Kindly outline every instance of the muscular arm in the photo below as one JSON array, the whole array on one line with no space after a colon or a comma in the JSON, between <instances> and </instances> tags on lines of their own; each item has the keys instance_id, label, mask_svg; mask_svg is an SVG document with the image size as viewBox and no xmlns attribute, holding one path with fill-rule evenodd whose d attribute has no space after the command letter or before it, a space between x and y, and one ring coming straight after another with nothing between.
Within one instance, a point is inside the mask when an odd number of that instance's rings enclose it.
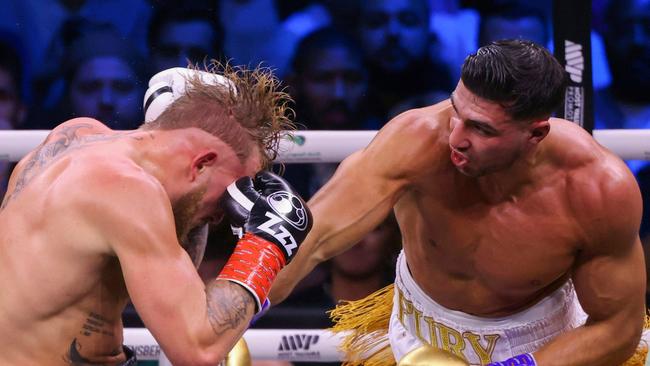
<instances>
[{"instance_id":1,"label":"muscular arm","mask_svg":"<svg viewBox=\"0 0 650 366\"><path fill-rule=\"evenodd\" d=\"M641 212L641 203L638 189L631 174L626 172L624 178L616 177L613 182L604 183L598 188L599 194L588 196L591 201L578 205L585 210L576 214L585 216L588 239L588 243L578 257L573 279L580 303L589 317L586 324L560 336L534 354L540 366L555 365L620 365L632 355L638 344L643 324L644 315L645 269L643 253L638 235ZM596 211L597 215L589 214Z\"/></svg>"},{"instance_id":2,"label":"muscular arm","mask_svg":"<svg viewBox=\"0 0 650 366\"><path fill-rule=\"evenodd\" d=\"M110 195L105 201L92 198L88 200L88 216L96 218L111 249L119 260L129 295L139 314L173 364L194 365L215 364L226 355L247 328L254 311L254 301L250 294L237 284L225 281L214 281L207 286L203 284L190 257L177 241L173 216L166 194L156 181L144 179L134 172L133 176L113 174L110 182L105 182L97 194Z\"/></svg>"},{"instance_id":3,"label":"muscular arm","mask_svg":"<svg viewBox=\"0 0 650 366\"><path fill-rule=\"evenodd\" d=\"M314 226L291 263L281 271L273 285L270 295L271 303L275 304L285 299L299 281L311 271L317 264L343 252L358 242L367 233L377 226L388 215L399 198L408 188L410 183L422 170L431 168L428 164L433 154L432 145L437 135L432 122L416 115L407 113L399 116L384 127L366 148L352 155L343 161L330 181L322 187L308 203L313 215Z\"/></svg>"}]
</instances>

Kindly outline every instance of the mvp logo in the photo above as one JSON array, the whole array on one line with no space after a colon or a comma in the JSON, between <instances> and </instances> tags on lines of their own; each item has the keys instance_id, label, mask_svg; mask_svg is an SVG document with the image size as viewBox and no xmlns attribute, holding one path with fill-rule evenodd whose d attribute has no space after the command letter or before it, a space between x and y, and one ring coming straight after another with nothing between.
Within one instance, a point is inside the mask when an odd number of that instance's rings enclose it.
<instances>
[{"instance_id":1,"label":"mvp logo","mask_svg":"<svg viewBox=\"0 0 650 366\"><path fill-rule=\"evenodd\" d=\"M565 40L565 58L566 62L565 69L569 74L572 81L576 83L581 83L584 67L584 59L582 49L582 45L572 42L568 40Z\"/></svg>"},{"instance_id":2,"label":"mvp logo","mask_svg":"<svg viewBox=\"0 0 650 366\"><path fill-rule=\"evenodd\" d=\"M319 339L318 335L297 334L295 335L282 336L278 351L308 351L311 346L316 344Z\"/></svg>"}]
</instances>

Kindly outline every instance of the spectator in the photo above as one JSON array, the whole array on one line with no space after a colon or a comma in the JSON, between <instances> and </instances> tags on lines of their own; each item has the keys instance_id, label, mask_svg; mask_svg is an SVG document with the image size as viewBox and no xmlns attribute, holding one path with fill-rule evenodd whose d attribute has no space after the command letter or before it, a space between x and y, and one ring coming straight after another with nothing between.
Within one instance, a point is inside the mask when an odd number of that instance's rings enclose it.
<instances>
[{"instance_id":1,"label":"spectator","mask_svg":"<svg viewBox=\"0 0 650 366\"><path fill-rule=\"evenodd\" d=\"M643 129L650 128L650 94L646 91L650 90L650 30L648 26L650 22L650 3L642 0L611 1L607 12L610 20L605 30L604 37L608 59L613 77L611 87L595 93L596 128L618 129L622 128L635 129ZM627 161L630 168L636 173L644 166L648 165L646 161Z\"/></svg>"},{"instance_id":2,"label":"spectator","mask_svg":"<svg viewBox=\"0 0 650 366\"><path fill-rule=\"evenodd\" d=\"M3 2L3 6L0 12L0 27L10 29L20 35L21 42L26 46L26 59L33 68L33 74L38 76L50 72L59 72L56 68L50 69L53 59L61 54L61 45L52 40L59 34L60 28L68 21L76 19L98 23L107 23L112 25L121 36L129 38L141 52L145 49L146 25L150 19L151 6L147 0L48 0L22 0ZM58 62L53 64L58 67Z\"/></svg>"},{"instance_id":3,"label":"spectator","mask_svg":"<svg viewBox=\"0 0 650 366\"><path fill-rule=\"evenodd\" d=\"M128 129L137 128L142 121L142 100L144 92L143 72L144 62L132 45L109 29L85 34L72 44L64 67L64 71L67 84L67 92L63 102L62 110L65 118L77 117L81 116L95 118L106 124L112 129Z\"/></svg>"},{"instance_id":4,"label":"spectator","mask_svg":"<svg viewBox=\"0 0 650 366\"><path fill-rule=\"evenodd\" d=\"M363 56L358 45L351 36L331 28L323 28L304 38L298 46L292 62L292 73L286 78L290 87L290 92L296 102L296 119L308 129L341 130L376 129L378 125L378 119L369 116L368 106L366 97L368 92L368 76L363 61ZM285 177L306 197L310 196L331 176L337 164L292 164L286 168Z\"/></svg>"},{"instance_id":5,"label":"spectator","mask_svg":"<svg viewBox=\"0 0 650 366\"><path fill-rule=\"evenodd\" d=\"M368 120L368 116L363 114L368 112L365 98L368 91L368 75L363 62L363 56L357 43L348 35L332 28L323 28L312 33L302 40L297 49L292 64L292 73L288 75L287 80L291 88L291 93L296 101L296 108L299 120L303 120L308 129L342 130L354 130L368 128L376 128L375 121Z\"/></svg>"},{"instance_id":6,"label":"spectator","mask_svg":"<svg viewBox=\"0 0 650 366\"><path fill-rule=\"evenodd\" d=\"M456 0L430 1L432 10L430 22L430 30L436 38L436 42L430 48L430 52L433 58L438 58L445 64L450 75L451 80L458 80L460 77L460 72L461 66L466 56L477 49L477 42L479 15L475 9L463 6L464 1Z\"/></svg>"},{"instance_id":7,"label":"spectator","mask_svg":"<svg viewBox=\"0 0 650 366\"><path fill-rule=\"evenodd\" d=\"M23 63L17 49L8 40L0 39L0 122L1 120L4 128L17 128L21 126L26 116L26 107L23 96Z\"/></svg>"},{"instance_id":8,"label":"spectator","mask_svg":"<svg viewBox=\"0 0 650 366\"><path fill-rule=\"evenodd\" d=\"M359 45L351 36L332 28L324 28L314 32L301 40L292 61L292 72L286 78L292 95L296 102L296 120L304 127L311 129L342 130L367 129L377 128L377 122L367 114L368 110L365 96L368 91L368 77ZM307 199L332 175L338 164L291 164L286 167L284 177ZM321 283L324 277L324 271L319 266L300 286L305 287Z\"/></svg>"},{"instance_id":9,"label":"spectator","mask_svg":"<svg viewBox=\"0 0 650 366\"><path fill-rule=\"evenodd\" d=\"M525 2L506 6L485 8L481 13L479 25L479 48L494 41L504 39L524 39L532 41L542 46L546 46L550 40L548 22L545 13L538 8L529 6Z\"/></svg>"},{"instance_id":10,"label":"spectator","mask_svg":"<svg viewBox=\"0 0 650 366\"><path fill-rule=\"evenodd\" d=\"M297 45L304 37L318 29L325 27L330 26L338 14L334 13L320 1L309 1L309 4L302 4L304 8L296 9L290 13L288 13L286 18L281 21L275 29L272 36L262 45L258 51L258 56L266 62L271 67L275 69L277 74L281 77L285 77L289 71L291 60L296 51ZM275 3L279 13L285 12L290 10L288 4L292 6L296 6L300 3L296 1L284 1L276 0Z\"/></svg>"},{"instance_id":11,"label":"spectator","mask_svg":"<svg viewBox=\"0 0 650 366\"><path fill-rule=\"evenodd\" d=\"M5 40L0 40L0 130L15 129L21 125L26 113L26 108L22 98L22 80L23 74L21 58L17 51L9 41ZM0 159L0 203L6 191L8 180L12 166L9 162Z\"/></svg>"},{"instance_id":12,"label":"spectator","mask_svg":"<svg viewBox=\"0 0 650 366\"><path fill-rule=\"evenodd\" d=\"M451 88L451 79L445 68L438 61L431 58L429 49L434 39L429 32L429 6L427 0L365 0L361 2L360 14L359 35L370 71L370 91L372 91L372 104L384 121L388 120L391 109L399 102L411 98L416 98L429 94L429 98L419 98L419 103L411 103L407 106L424 106L441 100L440 90L447 96Z\"/></svg>"},{"instance_id":13,"label":"spectator","mask_svg":"<svg viewBox=\"0 0 650 366\"><path fill-rule=\"evenodd\" d=\"M264 49L266 44L273 38L280 26L279 16L274 0L221 0L217 12L224 29L224 47L225 53L236 64L257 64L266 60L260 51Z\"/></svg>"},{"instance_id":14,"label":"spectator","mask_svg":"<svg viewBox=\"0 0 650 366\"><path fill-rule=\"evenodd\" d=\"M96 118L114 129L128 129L137 128L142 121L142 96L144 92L143 73L143 61L131 44L117 35L110 32L99 32L86 35L73 45L69 58L70 62L67 66L68 96L70 105L71 117L83 116Z\"/></svg>"},{"instance_id":15,"label":"spectator","mask_svg":"<svg viewBox=\"0 0 650 366\"><path fill-rule=\"evenodd\" d=\"M214 9L198 4L191 3L183 5L173 6L168 5L157 7L150 24L148 38L151 58L150 73L152 75L159 71L178 66L187 67L189 63L198 64L207 59L222 59L223 32L214 13Z\"/></svg>"}]
</instances>

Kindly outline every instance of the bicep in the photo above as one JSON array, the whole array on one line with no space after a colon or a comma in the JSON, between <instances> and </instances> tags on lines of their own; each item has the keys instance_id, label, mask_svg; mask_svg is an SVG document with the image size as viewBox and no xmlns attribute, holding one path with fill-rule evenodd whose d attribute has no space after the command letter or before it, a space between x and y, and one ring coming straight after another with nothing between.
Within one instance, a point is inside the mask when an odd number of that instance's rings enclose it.
<instances>
[{"instance_id":1,"label":"bicep","mask_svg":"<svg viewBox=\"0 0 650 366\"><path fill-rule=\"evenodd\" d=\"M165 195L154 187L148 191L136 185L125 185L130 192L123 194L114 190L109 205L104 205L102 212L102 226L111 249L119 260L124 280L130 297L143 321L163 348L172 350L184 347L191 349L197 339L204 339L211 336L211 330L206 319L206 297L204 285L188 255L178 242L172 213Z\"/></svg>"},{"instance_id":2,"label":"bicep","mask_svg":"<svg viewBox=\"0 0 650 366\"><path fill-rule=\"evenodd\" d=\"M282 270L273 288L272 294L273 300L285 298L292 287L319 263L341 253L357 243L369 232L379 225L389 214L398 200L409 187L414 178L431 167L438 134L432 127L432 122L412 114L398 117L387 124L375 137L367 147L351 155L343 161L333 176L316 194L308 203L313 216L313 226L310 233L302 244L296 256L288 266Z\"/></svg>"},{"instance_id":3,"label":"bicep","mask_svg":"<svg viewBox=\"0 0 650 366\"><path fill-rule=\"evenodd\" d=\"M353 244L383 221L403 194L418 177L435 166L435 155L437 131L432 129L431 122L425 119L405 116L397 118L385 126L367 147L353 154L343 161L332 178L314 197L308 204L314 215L314 232L322 237L320 241L327 242L331 240Z\"/></svg>"},{"instance_id":4,"label":"bicep","mask_svg":"<svg viewBox=\"0 0 650 366\"><path fill-rule=\"evenodd\" d=\"M365 152L361 151L351 155L341 164L334 175L316 194L307 204L313 216L313 227L292 261L280 272L273 285L269 297L273 303L284 300L300 280L310 273L318 264L346 250L360 241L363 236L381 223L389 213L399 193L399 185L376 172L376 168L369 164Z\"/></svg>"},{"instance_id":5,"label":"bicep","mask_svg":"<svg viewBox=\"0 0 650 366\"><path fill-rule=\"evenodd\" d=\"M172 335L175 329L181 334L193 333L194 329L188 329L191 320L201 313L193 313L205 307L206 301L204 285L187 253L175 242L174 238L166 239L158 235L151 235L145 232L139 232L134 230L130 239L124 238L121 243L115 246L120 247L116 251L121 267L125 283L130 297L138 312L145 324L157 338ZM165 341L158 339L164 345Z\"/></svg>"},{"instance_id":6,"label":"bicep","mask_svg":"<svg viewBox=\"0 0 650 366\"><path fill-rule=\"evenodd\" d=\"M149 244L150 249L143 252L123 248L118 254L127 288L133 303L144 323L172 362L182 364L193 364L204 357L214 360L223 358L246 328L254 312L254 303L252 297L243 287L228 281L213 280L206 289L189 255L170 237L166 240L162 236L143 233L134 239Z\"/></svg>"},{"instance_id":7,"label":"bicep","mask_svg":"<svg viewBox=\"0 0 650 366\"><path fill-rule=\"evenodd\" d=\"M583 210L584 222L587 234L586 244L579 253L573 277L580 302L592 321L612 319L637 319L644 314L645 268L643 251L638 234L641 212L640 196L632 177L601 185L597 195L587 196L590 206Z\"/></svg>"},{"instance_id":8,"label":"bicep","mask_svg":"<svg viewBox=\"0 0 650 366\"><path fill-rule=\"evenodd\" d=\"M573 275L573 280L580 303L589 317L589 321L603 321L611 319L619 319L623 321L638 319L644 314L645 270L643 251L639 239L637 237L621 246L619 253L606 254L580 259Z\"/></svg>"},{"instance_id":9,"label":"bicep","mask_svg":"<svg viewBox=\"0 0 650 366\"><path fill-rule=\"evenodd\" d=\"M325 259L337 254L343 251L360 240L365 234L381 223L390 212L405 188L407 180L392 175L391 166L383 157L386 153L378 154L374 151L362 150L348 157L339 167L334 175L317 193L308 203L314 217L314 224L311 235L306 244L310 245L311 240L317 238L317 252Z\"/></svg>"}]
</instances>

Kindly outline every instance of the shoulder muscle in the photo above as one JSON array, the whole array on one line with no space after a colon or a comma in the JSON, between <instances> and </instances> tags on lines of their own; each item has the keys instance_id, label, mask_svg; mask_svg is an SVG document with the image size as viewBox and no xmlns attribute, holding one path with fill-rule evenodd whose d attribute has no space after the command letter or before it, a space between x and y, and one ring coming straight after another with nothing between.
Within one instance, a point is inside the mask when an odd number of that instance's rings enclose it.
<instances>
[{"instance_id":1,"label":"shoulder muscle","mask_svg":"<svg viewBox=\"0 0 650 366\"><path fill-rule=\"evenodd\" d=\"M160 236L175 237L173 216L169 199L160 183L129 161L116 161L92 167L80 168L80 172L71 174L69 178L85 188L76 190L70 200L84 217L85 221L92 225L109 244L112 251L118 250L121 245L139 246L144 245L149 250L151 242L166 242L153 237Z\"/></svg>"}]
</instances>

